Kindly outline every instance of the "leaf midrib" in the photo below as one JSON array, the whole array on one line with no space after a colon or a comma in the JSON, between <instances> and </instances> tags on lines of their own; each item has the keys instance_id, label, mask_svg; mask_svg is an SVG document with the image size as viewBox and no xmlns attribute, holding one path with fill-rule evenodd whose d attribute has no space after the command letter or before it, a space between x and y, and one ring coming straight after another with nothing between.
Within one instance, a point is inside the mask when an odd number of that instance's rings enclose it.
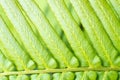
<instances>
[{"instance_id":1,"label":"leaf midrib","mask_svg":"<svg viewBox=\"0 0 120 80\"><path fill-rule=\"evenodd\" d=\"M109 67L101 67L97 68L96 66L96 68L84 67L81 67L77 68L72 68L58 69L53 69L39 70L32 70L18 71L13 71L0 73L0 76L11 75L17 75L30 74L35 74L48 73L56 73L61 72L59 73L64 72L74 72L87 71L106 71L104 72L109 71L120 71L120 67L113 67L115 68Z\"/></svg>"}]
</instances>

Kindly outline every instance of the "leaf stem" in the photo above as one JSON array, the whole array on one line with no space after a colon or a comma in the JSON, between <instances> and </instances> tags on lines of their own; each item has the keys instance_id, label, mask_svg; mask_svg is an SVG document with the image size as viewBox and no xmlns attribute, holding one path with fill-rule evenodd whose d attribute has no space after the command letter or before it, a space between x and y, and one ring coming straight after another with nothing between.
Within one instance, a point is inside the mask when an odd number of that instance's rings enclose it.
<instances>
[{"instance_id":1,"label":"leaf stem","mask_svg":"<svg viewBox=\"0 0 120 80\"><path fill-rule=\"evenodd\" d=\"M0 76L11 75L17 75L30 74L34 74L47 73L51 73L64 72L73 72L86 71L120 71L120 67L115 68L107 67L93 68L85 67L82 67L78 68L69 68L65 69L67 68L63 69L53 69L39 70L32 70L20 71L16 71L6 72L0 73Z\"/></svg>"}]
</instances>

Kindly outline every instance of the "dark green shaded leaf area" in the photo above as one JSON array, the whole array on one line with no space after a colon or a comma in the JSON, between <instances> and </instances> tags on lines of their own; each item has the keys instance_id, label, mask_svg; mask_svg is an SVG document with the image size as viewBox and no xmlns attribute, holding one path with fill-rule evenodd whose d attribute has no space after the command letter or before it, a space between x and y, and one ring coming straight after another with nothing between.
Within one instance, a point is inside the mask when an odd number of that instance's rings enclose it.
<instances>
[{"instance_id":1,"label":"dark green shaded leaf area","mask_svg":"<svg viewBox=\"0 0 120 80\"><path fill-rule=\"evenodd\" d=\"M0 80L120 80L120 0L0 0Z\"/></svg>"}]
</instances>

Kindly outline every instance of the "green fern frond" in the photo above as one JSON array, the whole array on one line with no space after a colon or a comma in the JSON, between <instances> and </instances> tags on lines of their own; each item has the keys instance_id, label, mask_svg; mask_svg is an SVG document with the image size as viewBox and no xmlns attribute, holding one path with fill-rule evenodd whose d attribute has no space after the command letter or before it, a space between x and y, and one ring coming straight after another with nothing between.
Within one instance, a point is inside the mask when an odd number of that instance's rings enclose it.
<instances>
[{"instance_id":1,"label":"green fern frond","mask_svg":"<svg viewBox=\"0 0 120 80\"><path fill-rule=\"evenodd\" d=\"M120 11L119 7L120 0L0 0L0 80L120 80L120 23Z\"/></svg>"}]
</instances>

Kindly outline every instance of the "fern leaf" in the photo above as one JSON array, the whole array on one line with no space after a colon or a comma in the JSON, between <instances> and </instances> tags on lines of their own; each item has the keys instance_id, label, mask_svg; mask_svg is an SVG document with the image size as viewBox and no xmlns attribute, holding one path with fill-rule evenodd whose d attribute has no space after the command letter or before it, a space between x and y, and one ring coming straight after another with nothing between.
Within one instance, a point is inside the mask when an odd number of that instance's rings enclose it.
<instances>
[{"instance_id":1,"label":"fern leaf","mask_svg":"<svg viewBox=\"0 0 120 80\"><path fill-rule=\"evenodd\" d=\"M120 80L120 42L119 44L120 38L120 26L119 19L120 21L119 8L119 0L0 0L0 80Z\"/></svg>"},{"instance_id":2,"label":"fern leaf","mask_svg":"<svg viewBox=\"0 0 120 80\"><path fill-rule=\"evenodd\" d=\"M60 39L53 29L47 21L39 9L35 4L36 3L32 3L34 2L32 1L27 2L26 0L27 5L22 2L24 1L20 0L19 1L19 2L22 6L26 12L26 13L29 17L39 31L40 34L43 39L48 47L51 51L53 54L53 55L61 64L60 65L61 66L66 67L70 67L71 65L74 66L78 66L78 61L68 49L65 45ZM31 10L33 13L34 14L30 14ZM35 17L34 15L38 15L37 14L39 15ZM61 58L63 61L62 63L61 62ZM43 25L44 25L44 27L40 27ZM49 37L45 37L45 35L47 36ZM30 6L31 4L32 6L32 7ZM40 21L39 22L39 23L36 22ZM28 6L30 7L25 7ZM70 57L67 57L68 56Z\"/></svg>"},{"instance_id":3,"label":"fern leaf","mask_svg":"<svg viewBox=\"0 0 120 80\"><path fill-rule=\"evenodd\" d=\"M120 26L119 28L120 25L119 20L112 9L111 9L110 5L108 5L107 1L102 0L100 1L99 1L95 0L97 1L90 0L92 6L96 12L96 13L100 19L102 23L103 24L106 31L110 37L114 45L118 50L120 53L120 46L119 48L120 43L119 45L120 35Z\"/></svg>"},{"instance_id":4,"label":"fern leaf","mask_svg":"<svg viewBox=\"0 0 120 80\"><path fill-rule=\"evenodd\" d=\"M76 0L75 2L72 0L71 1L73 4L80 18L82 23L83 23L83 25L86 30L86 31L88 34L92 43L93 43L94 48L96 48L97 52L102 59L102 60L104 64L102 65L107 66L108 66L108 65L112 67L113 66L114 68L114 65L119 65L120 62L118 61L117 60L117 64L115 60L119 59L119 55L118 57L119 53L118 52L114 47L108 36L103 27L101 22L99 20L97 16L94 11L90 5L90 3L86 3L87 2L89 1L87 0L81 0L81 3L80 0ZM88 5L86 7L85 3ZM86 16L86 18L82 18L84 17ZM78 5L80 6L75 6ZM82 4L84 5L81 5ZM90 15L92 16L89 16Z\"/></svg>"}]
</instances>

